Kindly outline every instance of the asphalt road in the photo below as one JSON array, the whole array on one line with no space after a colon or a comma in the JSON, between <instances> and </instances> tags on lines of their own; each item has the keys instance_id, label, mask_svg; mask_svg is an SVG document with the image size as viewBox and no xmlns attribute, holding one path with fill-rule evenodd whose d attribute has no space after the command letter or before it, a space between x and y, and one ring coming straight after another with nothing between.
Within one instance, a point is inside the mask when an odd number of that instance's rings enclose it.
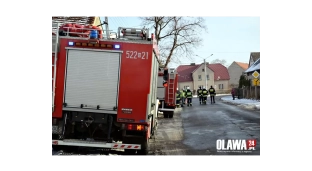
<instances>
[{"instance_id":1,"label":"asphalt road","mask_svg":"<svg viewBox=\"0 0 312 171\"><path fill-rule=\"evenodd\" d=\"M158 129L155 136L150 141L150 150L149 155L260 155L260 111L254 110L243 109L236 106L224 103L219 99L223 96L217 96L215 104L199 105L198 98L193 98L193 107L188 107L178 108L175 113L173 118L163 118L163 115L159 115L158 124ZM233 151L221 152L216 150L216 141L219 139L245 140L252 139L256 140L256 146L254 151Z\"/></svg>"}]
</instances>

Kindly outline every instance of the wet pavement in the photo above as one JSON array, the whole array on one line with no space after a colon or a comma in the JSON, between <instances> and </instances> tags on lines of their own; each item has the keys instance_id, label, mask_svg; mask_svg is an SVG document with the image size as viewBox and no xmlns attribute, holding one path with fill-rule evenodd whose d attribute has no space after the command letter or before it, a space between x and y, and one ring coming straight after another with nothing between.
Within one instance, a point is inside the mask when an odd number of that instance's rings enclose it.
<instances>
[{"instance_id":1,"label":"wet pavement","mask_svg":"<svg viewBox=\"0 0 312 171\"><path fill-rule=\"evenodd\" d=\"M193 106L191 107L178 108L172 119L168 118L163 118L163 116L159 114L158 125L158 129L155 136L150 141L150 155L260 155L260 111L243 109L236 106L223 103L220 99L223 96L218 96L215 104L199 105L198 98L193 98ZM254 151L227 150L221 152L216 150L216 142L218 139L247 140L251 139L256 140L256 146Z\"/></svg>"}]
</instances>

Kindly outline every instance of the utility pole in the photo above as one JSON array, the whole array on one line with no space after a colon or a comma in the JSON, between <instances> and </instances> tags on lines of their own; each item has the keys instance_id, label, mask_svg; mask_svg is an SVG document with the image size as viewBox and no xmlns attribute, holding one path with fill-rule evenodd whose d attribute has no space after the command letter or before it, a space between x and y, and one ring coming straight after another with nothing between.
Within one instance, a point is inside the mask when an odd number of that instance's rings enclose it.
<instances>
[{"instance_id":1,"label":"utility pole","mask_svg":"<svg viewBox=\"0 0 312 171\"><path fill-rule=\"evenodd\" d=\"M205 86L207 88L207 71L206 71L206 68L207 66L206 66L206 58L203 58L204 59L204 72L205 72ZM208 58L211 57L213 54L211 54L210 56L206 57ZM200 56L196 55L196 56L200 57ZM202 57L201 57L202 58Z\"/></svg>"},{"instance_id":2,"label":"utility pole","mask_svg":"<svg viewBox=\"0 0 312 171\"><path fill-rule=\"evenodd\" d=\"M108 17L105 17L105 21L107 24L105 25L106 29L105 27L106 30L106 35L108 40L109 38L109 34L108 25Z\"/></svg>"}]
</instances>

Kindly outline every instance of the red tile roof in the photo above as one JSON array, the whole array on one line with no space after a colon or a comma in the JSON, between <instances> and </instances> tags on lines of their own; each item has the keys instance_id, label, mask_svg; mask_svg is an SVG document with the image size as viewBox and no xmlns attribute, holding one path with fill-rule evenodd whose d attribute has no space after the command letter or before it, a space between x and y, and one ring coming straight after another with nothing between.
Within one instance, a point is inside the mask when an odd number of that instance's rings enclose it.
<instances>
[{"instance_id":1,"label":"red tile roof","mask_svg":"<svg viewBox=\"0 0 312 171\"><path fill-rule=\"evenodd\" d=\"M192 72L200 65L181 65L177 67L177 71L179 75L178 80L178 82L186 82L193 81L192 76Z\"/></svg>"},{"instance_id":2,"label":"red tile roof","mask_svg":"<svg viewBox=\"0 0 312 171\"><path fill-rule=\"evenodd\" d=\"M200 65L203 65L201 64L197 64L195 65L181 65L177 67L177 71L179 75L178 80L180 82L188 82L193 81L192 74L192 72L199 68ZM229 80L230 78L228 71L226 67L219 63L215 64L207 64L208 68L212 70L214 73L214 80L218 80L218 76L220 77L219 80Z\"/></svg>"},{"instance_id":3,"label":"red tile roof","mask_svg":"<svg viewBox=\"0 0 312 171\"><path fill-rule=\"evenodd\" d=\"M226 80L230 80L230 78L228 70L225 66L220 63L215 63L217 64L209 64L208 67L210 69L214 72L214 80ZM219 76L219 79L218 78Z\"/></svg>"},{"instance_id":4,"label":"red tile roof","mask_svg":"<svg viewBox=\"0 0 312 171\"><path fill-rule=\"evenodd\" d=\"M245 70L247 70L249 65L248 63L237 62L235 61L239 66Z\"/></svg>"}]
</instances>

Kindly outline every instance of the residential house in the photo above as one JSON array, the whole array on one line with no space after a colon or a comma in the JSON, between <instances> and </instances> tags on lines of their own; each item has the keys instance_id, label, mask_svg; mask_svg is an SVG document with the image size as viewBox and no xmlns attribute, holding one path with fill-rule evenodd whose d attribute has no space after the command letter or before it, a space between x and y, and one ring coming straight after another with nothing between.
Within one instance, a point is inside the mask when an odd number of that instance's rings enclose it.
<instances>
[{"instance_id":1,"label":"residential house","mask_svg":"<svg viewBox=\"0 0 312 171\"><path fill-rule=\"evenodd\" d=\"M243 72L247 70L249 64L248 63L244 63L235 61L228 67L229 76L230 74L230 79L229 83L231 88L238 88L239 86L239 82L241 75L242 75L245 73Z\"/></svg>"},{"instance_id":2,"label":"residential house","mask_svg":"<svg viewBox=\"0 0 312 171\"><path fill-rule=\"evenodd\" d=\"M252 64L260 58L260 52L251 52L250 55L249 63L248 67L250 67L252 65L254 65Z\"/></svg>"},{"instance_id":3,"label":"residential house","mask_svg":"<svg viewBox=\"0 0 312 171\"><path fill-rule=\"evenodd\" d=\"M250 79L254 79L254 76L251 74L255 73L253 72L256 71L260 74L260 58L254 62L245 72L249 80ZM258 78L260 81L260 75L256 78Z\"/></svg>"},{"instance_id":4,"label":"residential house","mask_svg":"<svg viewBox=\"0 0 312 171\"><path fill-rule=\"evenodd\" d=\"M260 74L260 52L252 52L250 55L249 65L247 69L243 72L248 76L249 79L253 79L254 77L252 75L253 72L256 71ZM260 79L260 76L257 78Z\"/></svg>"},{"instance_id":5,"label":"residential house","mask_svg":"<svg viewBox=\"0 0 312 171\"><path fill-rule=\"evenodd\" d=\"M178 87L181 89L188 87L195 93L199 86L205 86L206 79L207 77L207 83L206 88L208 88L212 85L216 90L217 93L228 93L229 91L229 83L230 77L227 68L223 65L219 63L215 64L206 64L206 78L205 75L205 67L204 63L200 64L191 63L190 65L181 65L177 67L177 73L179 74L178 81Z\"/></svg>"},{"instance_id":6,"label":"residential house","mask_svg":"<svg viewBox=\"0 0 312 171\"><path fill-rule=\"evenodd\" d=\"M250 58L249 64L250 64L247 70L243 73L248 76L246 77L251 80L251 86L244 90L243 96L247 95L246 96L247 98L258 99L259 101L260 97L260 52L256 53L251 53ZM259 75L258 75L256 79L253 75L253 74L256 70Z\"/></svg>"}]
</instances>

